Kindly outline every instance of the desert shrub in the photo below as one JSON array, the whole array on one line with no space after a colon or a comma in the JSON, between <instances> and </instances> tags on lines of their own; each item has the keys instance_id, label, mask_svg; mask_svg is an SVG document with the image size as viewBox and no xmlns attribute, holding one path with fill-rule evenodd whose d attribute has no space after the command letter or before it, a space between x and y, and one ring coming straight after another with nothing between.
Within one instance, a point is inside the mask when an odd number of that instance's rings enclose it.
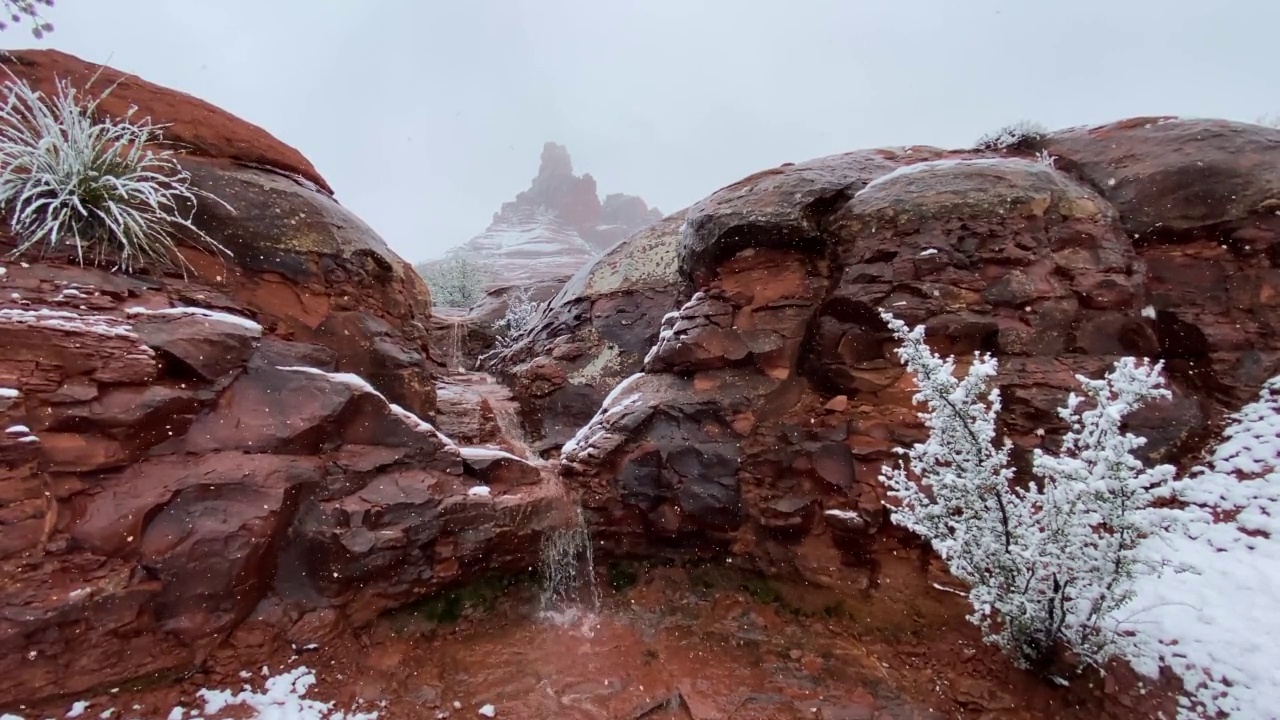
<instances>
[{"instance_id":1,"label":"desert shrub","mask_svg":"<svg viewBox=\"0 0 1280 720\"><path fill-rule=\"evenodd\" d=\"M1023 120L1001 128L995 132L984 135L975 142L975 146L980 149L994 151L1015 149L1024 150L1033 150L1038 149L1038 144L1049 133L1046 127L1034 122Z\"/></svg>"},{"instance_id":2,"label":"desert shrub","mask_svg":"<svg viewBox=\"0 0 1280 720\"><path fill-rule=\"evenodd\" d=\"M497 336L497 344L499 348L509 347L525 329L531 326L536 319L541 309L541 304L532 300L527 288L521 287L509 295L507 309L503 317L496 321L493 326Z\"/></svg>"},{"instance_id":3,"label":"desert shrub","mask_svg":"<svg viewBox=\"0 0 1280 720\"><path fill-rule=\"evenodd\" d=\"M43 19L40 13L41 7L53 7L55 0L0 0L0 31L7 30L10 24L19 24L28 20L31 24L31 32L36 39L41 39L45 34L53 31L53 25Z\"/></svg>"},{"instance_id":4,"label":"desert shrub","mask_svg":"<svg viewBox=\"0 0 1280 720\"><path fill-rule=\"evenodd\" d=\"M97 96L81 97L68 81L58 80L52 97L35 90L26 82L10 75L4 86L3 104L0 108L0 205L18 242L15 256L35 251L40 255L72 248L81 265L89 253L97 264L110 257L127 273L143 263L186 270L190 266L176 250L175 235L184 232L200 245L223 252L227 251L191 223L198 196L217 199L190 185L190 175L179 166L161 135L162 126L152 125L148 119L98 117L97 107L115 86Z\"/></svg>"},{"instance_id":5,"label":"desert shrub","mask_svg":"<svg viewBox=\"0 0 1280 720\"><path fill-rule=\"evenodd\" d=\"M484 296L483 286L487 275L481 265L465 257L456 256L437 263L422 263L417 268L431 290L433 304L438 307L470 308Z\"/></svg>"},{"instance_id":6,"label":"desert shrub","mask_svg":"<svg viewBox=\"0 0 1280 720\"><path fill-rule=\"evenodd\" d=\"M1156 568L1138 552L1139 543L1166 520L1152 508L1174 471L1169 465L1146 469L1131 453L1146 441L1120 429L1124 416L1147 401L1168 396L1160 376L1161 367L1123 359L1100 381L1078 376L1085 396L1071 394L1059 414L1070 428L1057 453L1034 451L1031 484L1017 484L1010 460L1010 441L998 438L999 390L987 386L997 373L997 361L989 355L976 356L962 380L954 377L955 359L942 360L925 344L923 326L912 329L885 312L883 316L900 342L897 355L915 378L929 439L905 451L906 465L885 467L881 480L901 505L893 511L893 521L928 540L954 576L969 586L970 619L982 629L986 641L1000 647L1022 667L1047 669L1068 647L1082 665L1098 665L1127 648L1127 637L1113 622L1114 613L1132 599L1135 578Z\"/></svg>"}]
</instances>

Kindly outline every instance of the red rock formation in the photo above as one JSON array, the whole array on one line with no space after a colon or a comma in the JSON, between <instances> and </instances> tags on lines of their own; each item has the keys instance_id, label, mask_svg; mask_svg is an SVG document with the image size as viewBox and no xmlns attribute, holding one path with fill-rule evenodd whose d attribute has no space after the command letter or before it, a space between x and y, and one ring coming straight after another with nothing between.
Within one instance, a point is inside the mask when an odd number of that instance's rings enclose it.
<instances>
[{"instance_id":1,"label":"red rock formation","mask_svg":"<svg viewBox=\"0 0 1280 720\"><path fill-rule=\"evenodd\" d=\"M544 145L539 171L528 189L519 193L514 201L504 203L486 231L451 251L448 255L467 257L480 263L490 272L489 288L542 281L571 274L626 236L661 218L661 213L638 197L611 193L602 204L597 194L596 180L589 174L574 176L571 158L565 146L549 142ZM429 268L436 263L424 263Z\"/></svg>"},{"instance_id":2,"label":"red rock formation","mask_svg":"<svg viewBox=\"0 0 1280 720\"><path fill-rule=\"evenodd\" d=\"M197 135L179 136L200 150L179 160L197 185L234 207L202 204L195 223L234 254L225 259L182 248L196 272L189 279L158 273L121 276L56 256L0 260L0 577L0 707L122 683L141 676L189 671L218 646L255 647L320 639L484 571L527 571L544 530L560 520L560 507L536 467L488 448L462 448L437 431L435 380L426 336L431 304L425 284L370 229L315 186L278 172L310 171L303 160L263 132L186 96L134 80L116 89L145 116L162 117ZM23 52L7 66L19 76L84 78L96 69L59 53ZM0 226L0 250L8 259L15 240Z\"/></svg>"},{"instance_id":3,"label":"red rock formation","mask_svg":"<svg viewBox=\"0 0 1280 720\"><path fill-rule=\"evenodd\" d=\"M53 50L10 50L0 57L0 65L41 92L53 94L56 80L68 81L95 98L108 88L115 87L97 108L104 114L117 117L125 115L133 105L156 125L167 125L162 132L165 139L184 146L184 153L201 157L222 158L253 165L260 165L302 177L332 195L332 191L324 179L301 153L272 136L264 130L204 101L174 90L156 85L105 66L89 63L68 54Z\"/></svg>"},{"instance_id":4,"label":"red rock formation","mask_svg":"<svg viewBox=\"0 0 1280 720\"><path fill-rule=\"evenodd\" d=\"M766 572L797 573L810 581L845 589L877 584L882 557L910 540L887 526L878 471L893 449L922 438L909 379L892 354L893 343L876 311L886 308L911 323L924 323L935 348L962 358L979 349L1000 357L1005 430L1021 450L1055 442L1063 428L1053 412L1081 374L1097 376L1119 355L1164 359L1175 397L1131 416L1130 426L1150 439L1148 454L1176 462L1198 450L1220 416L1252 398L1264 380L1280 373L1280 269L1280 130L1227 122L1144 119L1050 135L1044 143L1057 168L1030 158L918 148L850 153L757 173L691 207L679 246L681 271L697 291L665 320L640 374L616 387L594 418L566 447L561 468L586 494L595 535L614 553L650 556L733 555ZM515 373L518 382L546 365L547 387L557 387L555 364L533 353ZM527 408L539 408L544 388L531 382L517 387ZM639 324L630 338L642 345L650 329ZM554 355L555 343L544 337L543 354Z\"/></svg>"},{"instance_id":5,"label":"red rock formation","mask_svg":"<svg viewBox=\"0 0 1280 720\"><path fill-rule=\"evenodd\" d=\"M559 448L587 423L607 393L623 379L641 370L644 355L657 339L663 316L679 308L689 295L687 284L679 275L678 250L685 211L680 211L641 231L616 246L569 279L517 345L486 358L486 368L503 375L520 398L534 449L541 452Z\"/></svg>"}]
</instances>

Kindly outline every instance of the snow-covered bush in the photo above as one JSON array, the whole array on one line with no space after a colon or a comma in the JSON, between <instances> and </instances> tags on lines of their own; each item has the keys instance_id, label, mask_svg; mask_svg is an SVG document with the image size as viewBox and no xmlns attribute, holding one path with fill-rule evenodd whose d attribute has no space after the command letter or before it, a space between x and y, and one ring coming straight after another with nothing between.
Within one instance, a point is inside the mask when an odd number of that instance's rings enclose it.
<instances>
[{"instance_id":1,"label":"snow-covered bush","mask_svg":"<svg viewBox=\"0 0 1280 720\"><path fill-rule=\"evenodd\" d=\"M497 335L497 344L500 349L510 346L524 329L529 327L535 320L539 312L541 305L531 299L528 289L522 287L509 295L507 309L503 317L494 323L493 328Z\"/></svg>"},{"instance_id":2,"label":"snow-covered bush","mask_svg":"<svg viewBox=\"0 0 1280 720\"><path fill-rule=\"evenodd\" d=\"M1038 123L1022 120L1001 128L995 132L984 135L976 141L975 146L980 149L993 151L1015 149L1029 150L1036 149L1036 145L1048 134L1048 129Z\"/></svg>"},{"instance_id":3,"label":"snow-covered bush","mask_svg":"<svg viewBox=\"0 0 1280 720\"><path fill-rule=\"evenodd\" d=\"M146 263L186 270L190 266L176 250L175 233L182 232L200 244L223 252L227 251L191 223L198 195L217 200L190 185L190 177L164 146L159 129L147 119L98 117L97 107L113 88L95 97L82 98L67 80L58 81L53 97L37 91L26 82L10 75L5 84L0 116L0 204L18 241L15 256L34 250L40 255L72 246L81 265L87 251L94 255L95 263L111 257L124 272Z\"/></svg>"},{"instance_id":4,"label":"snow-covered bush","mask_svg":"<svg viewBox=\"0 0 1280 720\"><path fill-rule=\"evenodd\" d=\"M55 0L0 0L0 31L6 30L10 23L16 24L29 20L32 26L31 31L35 38L40 39L46 34L53 31L53 25L43 20L40 11L40 7L53 7Z\"/></svg>"},{"instance_id":5,"label":"snow-covered bush","mask_svg":"<svg viewBox=\"0 0 1280 720\"><path fill-rule=\"evenodd\" d=\"M487 275L478 263L461 256L456 256L434 264L425 263L418 266L418 270L431 290L433 304L438 307L470 308L484 296L483 286Z\"/></svg>"},{"instance_id":6,"label":"snow-covered bush","mask_svg":"<svg viewBox=\"0 0 1280 720\"><path fill-rule=\"evenodd\" d=\"M998 438L999 390L987 387L997 372L997 361L989 355L976 356L962 380L954 377L955 359L942 360L924 343L924 327L911 329L888 313L881 313L900 343L897 353L917 382L916 402L928 407L921 415L930 435L906 452L907 466L886 466L881 479L901 505L893 511L893 521L926 539L957 578L967 584L974 611L969 618L983 630L985 639L1001 648L1023 667L1046 669L1068 647L1084 665L1099 665L1127 647L1128 637L1108 619L1132 598L1134 579L1156 567L1136 551L1141 540L1159 528L1165 517L1151 506L1174 471L1169 465L1146 469L1131 453L1146 441L1120 429L1124 415L1151 399L1169 396L1160 376L1161 367L1123 359L1100 381L1078 376L1087 399L1073 393L1058 413L1070 427L1057 454L1035 450L1032 483L1016 483L1008 439Z\"/></svg>"}]
</instances>

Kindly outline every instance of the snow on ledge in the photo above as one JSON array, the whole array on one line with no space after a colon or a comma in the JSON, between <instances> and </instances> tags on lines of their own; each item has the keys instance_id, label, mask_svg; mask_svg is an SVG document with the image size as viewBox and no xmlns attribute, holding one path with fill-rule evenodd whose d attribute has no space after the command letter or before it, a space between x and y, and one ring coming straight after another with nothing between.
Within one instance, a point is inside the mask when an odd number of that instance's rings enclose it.
<instances>
[{"instance_id":1,"label":"snow on ledge","mask_svg":"<svg viewBox=\"0 0 1280 720\"><path fill-rule=\"evenodd\" d=\"M634 393L620 400L618 399L625 389L644 376L644 373L636 373L619 383L604 400L594 417L585 425L567 442L561 448L561 457L568 460L583 451L607 432L607 424L628 408L641 400L641 393Z\"/></svg>"},{"instance_id":2,"label":"snow on ledge","mask_svg":"<svg viewBox=\"0 0 1280 720\"><path fill-rule=\"evenodd\" d=\"M872 180L854 195L856 197L865 193L877 186L903 176L923 171L948 167L965 166L1024 166L1044 168L1045 166L1018 158L1008 157L999 158L958 158L927 161L900 166L888 173Z\"/></svg>"},{"instance_id":3,"label":"snow on ledge","mask_svg":"<svg viewBox=\"0 0 1280 720\"><path fill-rule=\"evenodd\" d=\"M16 389L4 387L0 387L0 398L9 399L15 399L21 397L21 392Z\"/></svg>"},{"instance_id":4,"label":"snow on ledge","mask_svg":"<svg viewBox=\"0 0 1280 720\"><path fill-rule=\"evenodd\" d=\"M482 497L487 498L492 496L491 488L483 485L475 486L468 488L467 495L471 497Z\"/></svg>"},{"instance_id":5,"label":"snow on ledge","mask_svg":"<svg viewBox=\"0 0 1280 720\"><path fill-rule=\"evenodd\" d=\"M329 372L305 366L277 366L278 370L323 376L331 381L349 386L358 392L375 396L387 404L391 412L412 428L425 434L433 434L447 447L458 448L457 444L433 426L420 418L415 414L394 403L390 403L387 398L360 376L350 373L341 373Z\"/></svg>"},{"instance_id":6,"label":"snow on ledge","mask_svg":"<svg viewBox=\"0 0 1280 720\"><path fill-rule=\"evenodd\" d=\"M67 332L92 334L101 336L140 340L132 330L132 325L119 318L107 315L82 314L66 311L43 309L34 310L18 309L0 309L0 325L7 324L28 325ZM149 354L154 354L150 349L140 345Z\"/></svg>"},{"instance_id":7,"label":"snow on ledge","mask_svg":"<svg viewBox=\"0 0 1280 720\"><path fill-rule=\"evenodd\" d=\"M141 307L130 307L125 310L126 314L131 316L142 315L177 317L186 317L197 316L238 326L248 330L258 336L262 336L263 328L259 323L238 315L196 307L180 307L160 309L149 309Z\"/></svg>"},{"instance_id":8,"label":"snow on ledge","mask_svg":"<svg viewBox=\"0 0 1280 720\"><path fill-rule=\"evenodd\" d=\"M508 459L527 464L527 461L517 456L505 451L499 449L479 446L460 447L460 453L464 460L485 460Z\"/></svg>"}]
</instances>

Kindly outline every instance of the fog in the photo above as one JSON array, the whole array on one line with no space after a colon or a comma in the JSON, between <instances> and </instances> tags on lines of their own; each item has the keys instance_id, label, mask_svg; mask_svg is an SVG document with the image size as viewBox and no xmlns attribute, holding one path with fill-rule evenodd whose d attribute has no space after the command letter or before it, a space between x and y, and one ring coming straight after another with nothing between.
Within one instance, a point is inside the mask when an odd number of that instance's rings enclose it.
<instances>
[{"instance_id":1,"label":"fog","mask_svg":"<svg viewBox=\"0 0 1280 720\"><path fill-rule=\"evenodd\" d=\"M34 41L23 25L0 34L4 47L52 47L199 96L269 130L310 158L340 197L409 260L430 259L484 229L494 211L529 183L546 139L568 145L578 172L591 172L604 192L631 192L670 212L760 168L868 146L911 144L966 146L983 133L1023 117L1053 127L1102 122L1131 115L1174 114L1251 120L1280 111L1275 85L1280 2L1239 0L1229 6L1179 0L1078 0L1031 3L1021 0L854 2L850 0L468 0L464 2L291 0L60 0L44 14L57 28L45 41Z\"/></svg>"}]
</instances>

